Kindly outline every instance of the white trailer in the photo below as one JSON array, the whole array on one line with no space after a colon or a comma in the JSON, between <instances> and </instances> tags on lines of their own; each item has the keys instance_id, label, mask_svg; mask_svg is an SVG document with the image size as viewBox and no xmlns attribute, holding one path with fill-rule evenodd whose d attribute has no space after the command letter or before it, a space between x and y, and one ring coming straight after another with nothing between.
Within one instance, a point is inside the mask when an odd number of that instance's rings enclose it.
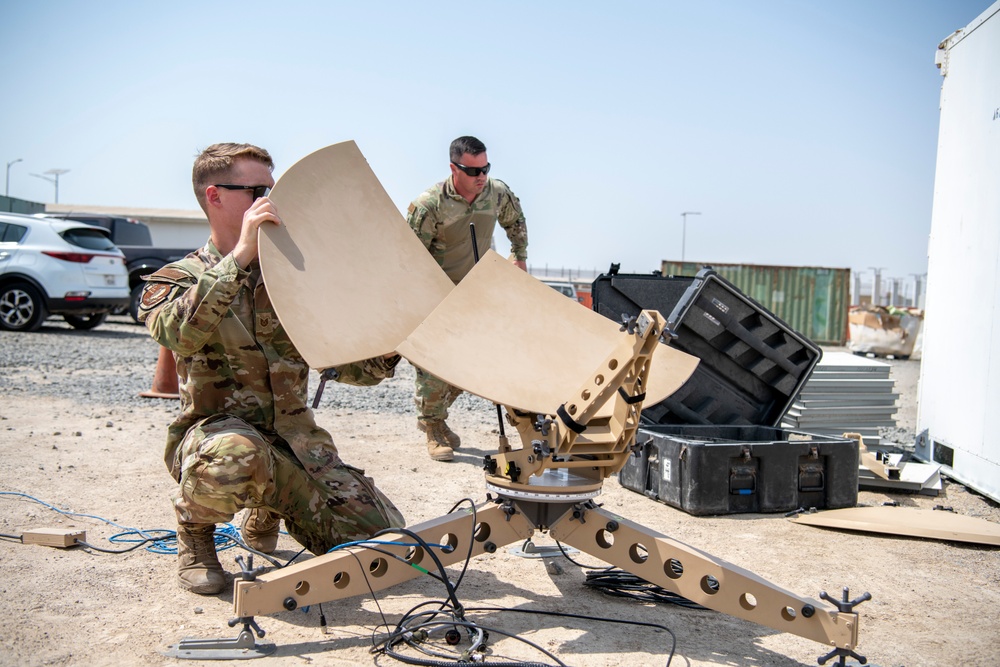
<instances>
[{"instance_id":1,"label":"white trailer","mask_svg":"<svg viewBox=\"0 0 1000 667\"><path fill-rule=\"evenodd\" d=\"M917 458L942 465L943 473L1000 502L1000 0L963 29L955 32L939 44L936 61L943 77L940 105L940 125L928 260L928 272L921 375L919 383Z\"/></svg>"}]
</instances>

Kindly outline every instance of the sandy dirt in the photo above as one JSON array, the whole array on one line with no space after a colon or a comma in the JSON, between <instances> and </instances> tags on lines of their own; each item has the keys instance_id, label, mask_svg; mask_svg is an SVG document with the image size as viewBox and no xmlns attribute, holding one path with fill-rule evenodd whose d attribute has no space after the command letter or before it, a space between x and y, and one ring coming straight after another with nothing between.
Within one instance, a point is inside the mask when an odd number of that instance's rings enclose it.
<instances>
[{"instance_id":1,"label":"sandy dirt","mask_svg":"<svg viewBox=\"0 0 1000 667\"><path fill-rule=\"evenodd\" d=\"M796 594L816 598L823 589L837 596L848 585L853 596L869 591L874 599L860 606L860 651L874 666L996 665L996 617L1000 607L1000 549L976 545L832 531L794 524L778 513L695 517L622 488L613 478L598 499L609 510L749 570ZM183 637L231 637L232 591L211 598L180 591L175 582L176 557L138 550L116 555L80 548L60 549L0 539L0 665L188 665L163 654ZM0 495L0 533L15 534L44 526L85 529L89 544L117 550L107 539L130 528L174 528L170 498L174 485L162 462L163 434L177 407L167 400L96 405L71 393L57 399L25 392L0 396L1 491L21 493L88 516L65 516L23 496ZM537 609L661 624L677 637L672 664L696 666L814 665L827 648L815 642L713 612L608 597L583 585L585 571L563 559L559 568L509 553L513 544L473 560L458 592L466 607ZM481 458L497 449L493 406L477 400L462 402L450 421L465 441L452 464L431 462L415 429L413 410L401 415L351 407L345 399L353 389L335 386L327 389L317 420L331 431L346 460L367 470L413 524L443 515L460 499L485 500ZM329 627L320 628L318 607L257 618L277 653L254 663L265 666L397 664L394 660L369 654L373 632L424 600L444 598L440 583L424 576L381 593L322 605ZM472 615L481 623L523 637L552 651L568 666L666 665L672 636L660 629L492 610ZM859 504L875 505L891 499L911 507L951 506L958 513L1000 522L997 505L953 482L938 497L860 492ZM898 419L901 427L915 429L918 361L893 361L892 373L902 394ZM493 632L495 655L553 664L545 656ZM23 384L71 381L38 369L16 368ZM299 546L282 534L277 557L292 558ZM235 573L237 548L220 552L223 566ZM407 390L413 370L404 368L390 383ZM156 353L151 342L148 366L132 371L152 379ZM75 372L106 373L114 383L116 370L94 368ZM585 564L600 562L585 553L575 557ZM553 544L546 535L537 544Z\"/></svg>"}]
</instances>

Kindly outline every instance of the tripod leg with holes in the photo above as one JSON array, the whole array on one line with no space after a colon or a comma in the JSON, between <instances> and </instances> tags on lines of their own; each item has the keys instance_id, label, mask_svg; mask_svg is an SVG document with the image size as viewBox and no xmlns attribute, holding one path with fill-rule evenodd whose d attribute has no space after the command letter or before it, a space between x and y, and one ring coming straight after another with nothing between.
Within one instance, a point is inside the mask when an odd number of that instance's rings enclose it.
<instances>
[{"instance_id":1,"label":"tripod leg with holes","mask_svg":"<svg viewBox=\"0 0 1000 667\"><path fill-rule=\"evenodd\" d=\"M746 570L638 524L629 521L589 503L576 511L565 514L550 530L552 537L708 608L784 632L798 635L839 649L852 650L858 642L858 614L831 608L822 601L799 597Z\"/></svg>"},{"instance_id":2,"label":"tripod leg with holes","mask_svg":"<svg viewBox=\"0 0 1000 667\"><path fill-rule=\"evenodd\" d=\"M242 617L263 615L360 595L384 589L434 570L436 566L433 560L422 548L396 545L379 545L379 549L392 555L358 546L335 551L304 562L258 576L254 581L236 581L234 603L235 616ZM477 508L476 526L471 511L458 511L409 528L428 543L448 545L449 550L436 550L436 554L444 566L464 560L471 549L471 556L494 552L498 547L531 537L534 527L524 515L511 509L509 504L496 504L488 502ZM412 538L388 533L379 537L380 541L410 542Z\"/></svg>"}]
</instances>

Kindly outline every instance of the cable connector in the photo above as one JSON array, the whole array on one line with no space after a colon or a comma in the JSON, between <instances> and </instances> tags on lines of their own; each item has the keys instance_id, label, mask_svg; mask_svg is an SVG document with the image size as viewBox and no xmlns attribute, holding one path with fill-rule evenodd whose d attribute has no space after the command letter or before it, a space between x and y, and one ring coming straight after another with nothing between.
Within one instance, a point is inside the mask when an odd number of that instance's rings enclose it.
<instances>
[{"instance_id":1,"label":"cable connector","mask_svg":"<svg viewBox=\"0 0 1000 667\"><path fill-rule=\"evenodd\" d=\"M53 528L41 528L25 531L22 535L21 539L23 544L36 544L61 548L66 548L75 546L79 543L86 541L86 531L82 530Z\"/></svg>"}]
</instances>

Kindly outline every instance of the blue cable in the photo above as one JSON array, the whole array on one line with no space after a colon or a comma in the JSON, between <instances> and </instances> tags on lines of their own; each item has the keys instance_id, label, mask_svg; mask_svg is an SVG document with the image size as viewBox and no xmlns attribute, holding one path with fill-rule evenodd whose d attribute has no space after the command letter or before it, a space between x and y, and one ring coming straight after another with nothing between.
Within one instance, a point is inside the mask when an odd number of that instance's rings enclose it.
<instances>
[{"instance_id":1,"label":"blue cable","mask_svg":"<svg viewBox=\"0 0 1000 667\"><path fill-rule=\"evenodd\" d=\"M63 515L88 518L98 520L122 530L123 532L110 536L107 541L116 544L126 544L152 540L144 550L158 554L177 555L176 538L176 531L171 529L141 529L123 526L102 517L61 509L25 493L0 491L0 495L14 496L28 499ZM216 526L214 539L217 552L240 546L239 530L230 522ZM389 545L412 547L420 546L419 544L394 541L360 540L341 544L331 548L327 553L350 546L362 546L370 544ZM447 545L427 544L431 547L445 549ZM149 533L163 533L159 538Z\"/></svg>"},{"instance_id":2,"label":"blue cable","mask_svg":"<svg viewBox=\"0 0 1000 667\"><path fill-rule=\"evenodd\" d=\"M64 515L88 518L101 521L124 531L107 538L110 543L134 543L154 539L144 550L158 554L177 554L176 539L176 531L169 529L150 529L144 530L122 526L114 522L98 516L60 509L44 501L24 493L0 491L0 495L5 495L25 498L42 505L56 512ZM226 523L216 527L215 542L216 550L220 551L232 548L239 544L238 535L238 529L231 523ZM155 537L148 533L163 533L162 537ZM134 539L130 537L138 535L139 539Z\"/></svg>"}]
</instances>

